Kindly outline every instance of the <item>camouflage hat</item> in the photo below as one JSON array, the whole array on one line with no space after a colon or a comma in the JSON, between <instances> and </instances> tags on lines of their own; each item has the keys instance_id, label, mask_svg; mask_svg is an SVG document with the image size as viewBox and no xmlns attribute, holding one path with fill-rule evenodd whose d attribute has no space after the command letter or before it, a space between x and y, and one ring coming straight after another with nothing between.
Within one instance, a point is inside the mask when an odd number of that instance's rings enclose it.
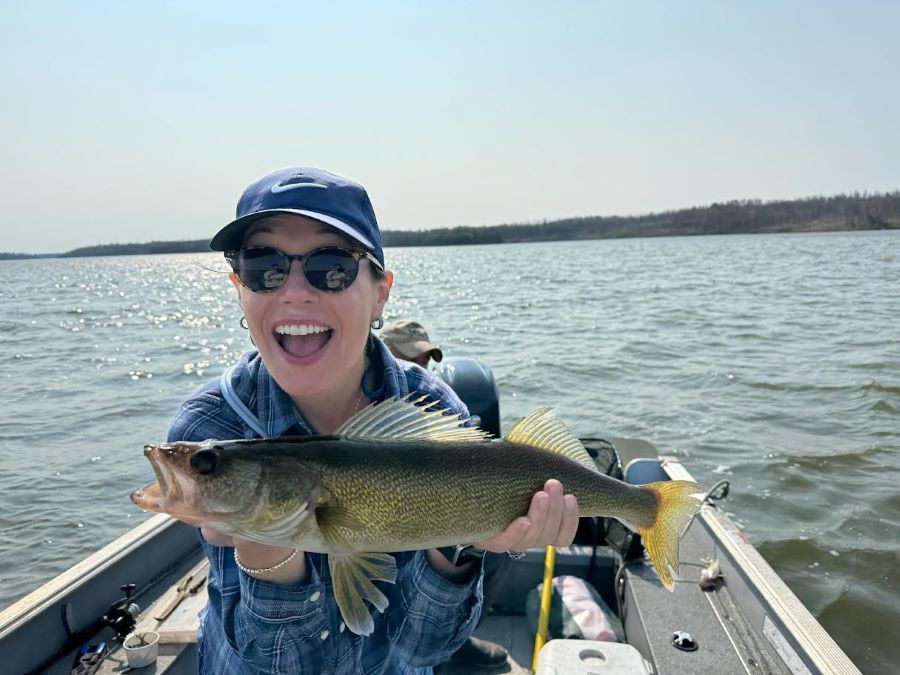
<instances>
[{"instance_id":1,"label":"camouflage hat","mask_svg":"<svg viewBox=\"0 0 900 675\"><path fill-rule=\"evenodd\" d=\"M441 349L430 342L428 334L422 324L411 320L402 320L385 324L380 332L380 337L385 344L392 347L407 358L415 358L424 353L428 353L436 362L440 362L443 357Z\"/></svg>"}]
</instances>

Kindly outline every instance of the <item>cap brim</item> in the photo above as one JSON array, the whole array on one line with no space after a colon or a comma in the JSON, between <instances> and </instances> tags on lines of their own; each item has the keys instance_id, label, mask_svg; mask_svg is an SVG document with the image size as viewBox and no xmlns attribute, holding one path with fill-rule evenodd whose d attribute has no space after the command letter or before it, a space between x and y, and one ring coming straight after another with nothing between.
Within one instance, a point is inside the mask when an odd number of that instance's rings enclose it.
<instances>
[{"instance_id":1,"label":"cap brim","mask_svg":"<svg viewBox=\"0 0 900 675\"><path fill-rule=\"evenodd\" d=\"M346 223L332 216L314 211L295 209L280 208L261 210L234 220L219 231L212 239L210 243L210 249L214 251L223 251L236 250L241 246L246 228L258 219L280 213L304 216L321 222L338 230L343 234L359 242L370 252L374 251L374 244L359 233L352 227Z\"/></svg>"},{"instance_id":2,"label":"cap brim","mask_svg":"<svg viewBox=\"0 0 900 675\"><path fill-rule=\"evenodd\" d=\"M441 349L429 342L425 341L409 341L407 342L393 342L387 343L392 347L396 348L399 352L408 358L415 358L425 353L429 353L431 357L437 362L441 361L443 357Z\"/></svg>"}]
</instances>

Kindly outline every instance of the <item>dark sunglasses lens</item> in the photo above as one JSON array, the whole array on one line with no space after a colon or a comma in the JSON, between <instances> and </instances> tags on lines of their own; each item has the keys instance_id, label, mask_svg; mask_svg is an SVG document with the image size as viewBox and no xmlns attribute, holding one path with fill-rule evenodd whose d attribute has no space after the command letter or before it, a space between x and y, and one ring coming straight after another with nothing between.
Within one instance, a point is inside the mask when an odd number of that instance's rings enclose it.
<instances>
[{"instance_id":1,"label":"dark sunglasses lens","mask_svg":"<svg viewBox=\"0 0 900 675\"><path fill-rule=\"evenodd\" d=\"M328 292L337 292L347 289L356 279L359 263L348 250L325 248L311 253L303 262L305 275L310 284L317 289Z\"/></svg>"},{"instance_id":2,"label":"dark sunglasses lens","mask_svg":"<svg viewBox=\"0 0 900 675\"><path fill-rule=\"evenodd\" d=\"M255 292L263 292L276 290L284 283L289 272L290 262L283 254L275 249L267 248L242 250L234 260L234 269L241 282L251 290Z\"/></svg>"}]
</instances>

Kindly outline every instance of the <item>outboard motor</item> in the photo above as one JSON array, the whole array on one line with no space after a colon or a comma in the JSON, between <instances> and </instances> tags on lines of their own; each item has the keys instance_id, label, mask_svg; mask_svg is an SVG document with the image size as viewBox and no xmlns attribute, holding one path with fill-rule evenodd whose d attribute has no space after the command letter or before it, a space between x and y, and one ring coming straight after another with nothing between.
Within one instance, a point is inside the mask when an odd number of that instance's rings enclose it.
<instances>
[{"instance_id":1,"label":"outboard motor","mask_svg":"<svg viewBox=\"0 0 900 675\"><path fill-rule=\"evenodd\" d=\"M499 410L499 394L491 369L476 359L467 357L446 357L435 367L435 374L448 384L465 404L473 418L473 424L498 437L501 436Z\"/></svg>"}]
</instances>

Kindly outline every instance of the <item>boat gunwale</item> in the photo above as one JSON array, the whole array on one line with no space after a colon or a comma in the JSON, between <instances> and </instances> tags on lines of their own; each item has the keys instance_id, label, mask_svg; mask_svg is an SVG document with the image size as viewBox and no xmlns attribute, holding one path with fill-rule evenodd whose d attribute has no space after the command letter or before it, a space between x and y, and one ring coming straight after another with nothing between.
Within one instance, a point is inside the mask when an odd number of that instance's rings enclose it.
<instances>
[{"instance_id":1,"label":"boat gunwale","mask_svg":"<svg viewBox=\"0 0 900 675\"><path fill-rule=\"evenodd\" d=\"M837 675L861 673L830 635L762 556L736 524L716 506L705 503L695 518L704 529L716 547L725 553L727 568L722 570L732 592L755 600L760 606L762 613L752 612L748 602L741 603L755 630L766 639L791 671L795 673L796 658L802 662L802 667L813 666L815 672ZM660 466L672 480L695 480L687 468L675 457L659 456ZM785 653L784 646L775 642L765 629L766 618L796 652ZM741 588L735 588L733 571L737 573Z\"/></svg>"},{"instance_id":2,"label":"boat gunwale","mask_svg":"<svg viewBox=\"0 0 900 675\"><path fill-rule=\"evenodd\" d=\"M65 593L84 584L93 576L97 576L115 564L118 560L145 543L157 533L176 525L176 521L166 514L155 514L150 518L129 530L102 548L76 563L66 570L0 612L0 639L26 621L31 616L42 611L52 604L57 604Z\"/></svg>"}]
</instances>

